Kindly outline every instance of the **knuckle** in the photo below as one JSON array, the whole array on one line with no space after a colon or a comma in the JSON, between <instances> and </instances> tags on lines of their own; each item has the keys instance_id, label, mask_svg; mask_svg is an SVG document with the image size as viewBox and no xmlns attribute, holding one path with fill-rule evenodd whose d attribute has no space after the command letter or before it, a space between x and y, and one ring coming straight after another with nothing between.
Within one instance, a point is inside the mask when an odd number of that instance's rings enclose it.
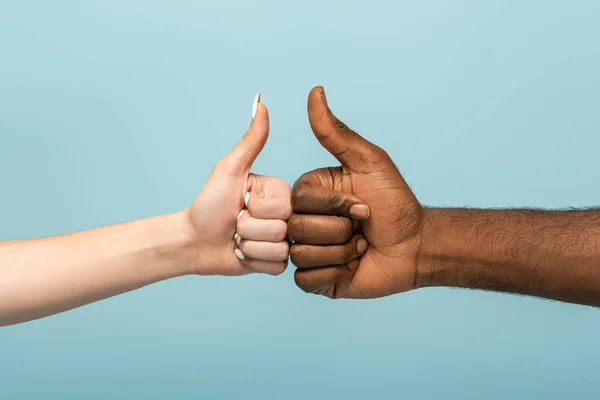
<instances>
[{"instance_id":1,"label":"knuckle","mask_svg":"<svg viewBox=\"0 0 600 400\"><path fill-rule=\"evenodd\" d=\"M378 146L374 146L374 150L373 150L377 156L378 155L381 158L390 158L389 155L386 150Z\"/></svg>"},{"instance_id":2,"label":"knuckle","mask_svg":"<svg viewBox=\"0 0 600 400\"><path fill-rule=\"evenodd\" d=\"M281 179L277 178L275 179L279 179L281 187L284 188L284 189L287 194L291 194L292 192L292 186L288 184L288 183Z\"/></svg>"},{"instance_id":3,"label":"knuckle","mask_svg":"<svg viewBox=\"0 0 600 400\"><path fill-rule=\"evenodd\" d=\"M384 161L386 161L391 160L387 152L379 146L374 145L369 148L369 149L366 154L366 156L371 162L375 160Z\"/></svg>"},{"instance_id":4,"label":"knuckle","mask_svg":"<svg viewBox=\"0 0 600 400\"><path fill-rule=\"evenodd\" d=\"M310 198L311 186L305 183L301 183L301 182L305 176L311 172L308 172L303 175L299 179L292 189L292 195L290 199L290 204L294 210L302 206L302 202L309 196Z\"/></svg>"},{"instance_id":5,"label":"knuckle","mask_svg":"<svg viewBox=\"0 0 600 400\"><path fill-rule=\"evenodd\" d=\"M275 268L273 270L271 273L272 276L278 276L285 272L286 268L287 267L285 263L282 263Z\"/></svg>"},{"instance_id":6,"label":"knuckle","mask_svg":"<svg viewBox=\"0 0 600 400\"><path fill-rule=\"evenodd\" d=\"M223 157L216 162L214 166L213 171L218 172L225 169L227 161L226 162L226 157Z\"/></svg>"},{"instance_id":7,"label":"knuckle","mask_svg":"<svg viewBox=\"0 0 600 400\"><path fill-rule=\"evenodd\" d=\"M355 162L360 164L383 163L388 162L388 160L391 160L387 152L378 146L371 144L362 148L354 154Z\"/></svg>"},{"instance_id":8,"label":"knuckle","mask_svg":"<svg viewBox=\"0 0 600 400\"><path fill-rule=\"evenodd\" d=\"M293 244L290 249L289 254L290 259L295 266L301 267L305 265L304 260L309 257L308 256L308 250L306 247Z\"/></svg>"},{"instance_id":9,"label":"knuckle","mask_svg":"<svg viewBox=\"0 0 600 400\"><path fill-rule=\"evenodd\" d=\"M306 271L296 271L294 274L294 281L297 286L304 291L304 292L309 293L308 286L309 288L310 282L310 278L309 274L306 273Z\"/></svg>"},{"instance_id":10,"label":"knuckle","mask_svg":"<svg viewBox=\"0 0 600 400\"><path fill-rule=\"evenodd\" d=\"M349 209L348 202L347 198L342 195L336 195L329 196L325 201L325 206L329 209L336 213L345 214L348 209Z\"/></svg>"},{"instance_id":11,"label":"knuckle","mask_svg":"<svg viewBox=\"0 0 600 400\"><path fill-rule=\"evenodd\" d=\"M276 257L280 259L280 260L284 260L287 259L290 254L290 247L288 243L286 242L281 242L278 246L277 248Z\"/></svg>"},{"instance_id":12,"label":"knuckle","mask_svg":"<svg viewBox=\"0 0 600 400\"><path fill-rule=\"evenodd\" d=\"M301 202L309 195L309 187L304 184L296 184L293 188L291 198L291 206L293 210L297 210L301 206Z\"/></svg>"},{"instance_id":13,"label":"knuckle","mask_svg":"<svg viewBox=\"0 0 600 400\"><path fill-rule=\"evenodd\" d=\"M292 214L287 223L287 227L288 235L295 241L299 239L302 235L304 231L305 222L303 216L296 214Z\"/></svg>"},{"instance_id":14,"label":"knuckle","mask_svg":"<svg viewBox=\"0 0 600 400\"><path fill-rule=\"evenodd\" d=\"M216 164L213 171L220 174L228 174L238 170L238 163L233 159L230 157L226 156L218 160Z\"/></svg>"},{"instance_id":15,"label":"knuckle","mask_svg":"<svg viewBox=\"0 0 600 400\"><path fill-rule=\"evenodd\" d=\"M292 191L296 190L299 187L303 186L313 178L315 171L309 171L304 173L297 179L292 188Z\"/></svg>"},{"instance_id":16,"label":"knuckle","mask_svg":"<svg viewBox=\"0 0 600 400\"><path fill-rule=\"evenodd\" d=\"M334 133L337 129L337 133L344 135L344 134L353 133L353 131L342 121L337 118L338 117L333 116L333 121Z\"/></svg>"},{"instance_id":17,"label":"knuckle","mask_svg":"<svg viewBox=\"0 0 600 400\"><path fill-rule=\"evenodd\" d=\"M276 242L277 241L283 241L287 237L288 231L288 226L286 222L282 221L279 221L274 229L274 234Z\"/></svg>"},{"instance_id":18,"label":"knuckle","mask_svg":"<svg viewBox=\"0 0 600 400\"><path fill-rule=\"evenodd\" d=\"M290 219L293 213L293 208L291 202L290 200L290 202L286 202L286 203L282 208L282 219L288 221L286 220Z\"/></svg>"}]
</instances>

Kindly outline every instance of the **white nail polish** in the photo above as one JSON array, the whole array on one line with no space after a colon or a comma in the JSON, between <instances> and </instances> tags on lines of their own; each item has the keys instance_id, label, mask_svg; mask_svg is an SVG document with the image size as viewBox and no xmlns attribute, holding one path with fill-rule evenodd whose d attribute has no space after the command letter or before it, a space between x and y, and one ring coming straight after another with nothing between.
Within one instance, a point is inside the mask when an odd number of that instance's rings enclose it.
<instances>
[{"instance_id":1,"label":"white nail polish","mask_svg":"<svg viewBox=\"0 0 600 400\"><path fill-rule=\"evenodd\" d=\"M237 217L237 220L239 220L243 214L245 210L243 208L239 213Z\"/></svg>"},{"instance_id":2,"label":"white nail polish","mask_svg":"<svg viewBox=\"0 0 600 400\"><path fill-rule=\"evenodd\" d=\"M245 259L245 256L243 252L239 249L235 249L234 251L237 257L241 260Z\"/></svg>"},{"instance_id":3,"label":"white nail polish","mask_svg":"<svg viewBox=\"0 0 600 400\"><path fill-rule=\"evenodd\" d=\"M244 203L247 207L248 206L249 196L250 198L250 194L251 193L247 192L244 197Z\"/></svg>"},{"instance_id":4,"label":"white nail polish","mask_svg":"<svg viewBox=\"0 0 600 400\"><path fill-rule=\"evenodd\" d=\"M260 100L260 93L257 93L254 100L252 108L252 119L254 119L256 115L258 104Z\"/></svg>"},{"instance_id":5,"label":"white nail polish","mask_svg":"<svg viewBox=\"0 0 600 400\"><path fill-rule=\"evenodd\" d=\"M235 243L239 246L241 239L240 235L236 232L234 236Z\"/></svg>"}]
</instances>

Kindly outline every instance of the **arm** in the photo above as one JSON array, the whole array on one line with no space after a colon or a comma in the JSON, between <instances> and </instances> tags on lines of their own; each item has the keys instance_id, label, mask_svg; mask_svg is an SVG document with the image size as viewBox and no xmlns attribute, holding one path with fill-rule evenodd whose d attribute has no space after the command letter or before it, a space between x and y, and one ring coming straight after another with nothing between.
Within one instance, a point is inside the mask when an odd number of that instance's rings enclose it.
<instances>
[{"instance_id":1,"label":"arm","mask_svg":"<svg viewBox=\"0 0 600 400\"><path fill-rule=\"evenodd\" d=\"M177 213L55 237L5 242L0 243L0 325L14 324L50 315L132 290L162 280L194 272L196 256L190 228L184 213Z\"/></svg>"},{"instance_id":2,"label":"arm","mask_svg":"<svg viewBox=\"0 0 600 400\"><path fill-rule=\"evenodd\" d=\"M424 213L423 245L420 260L417 266L416 287L449 286L507 292L548 298L568 302L600 306L600 210L551 211L523 210L426 209Z\"/></svg>"},{"instance_id":3,"label":"arm","mask_svg":"<svg viewBox=\"0 0 600 400\"><path fill-rule=\"evenodd\" d=\"M287 220L292 212L290 201L291 187L279 178L251 174L250 170L254 161L266 143L269 129L268 111L257 96L253 108L253 121L247 133L231 152L218 162L204 187L192 205L182 212L61 236L40 239L0 242L0 325L13 324L47 316L145 286L158 281L186 274L211 275L243 275L256 272L274 275L280 274L286 269L289 250L287 235Z\"/></svg>"},{"instance_id":4,"label":"arm","mask_svg":"<svg viewBox=\"0 0 600 400\"><path fill-rule=\"evenodd\" d=\"M346 126L329 110L323 88L317 87L308 96L308 114L312 130L322 146L338 159L340 166L309 171L300 177L294 186L292 194L294 213L289 221L289 234L295 241L290 251L291 260L296 266L295 278L297 285L305 291L334 298L376 298L428 286L450 286L518 293L577 303L600 306L600 210L572 211L427 209L421 205L387 153Z\"/></svg>"}]
</instances>

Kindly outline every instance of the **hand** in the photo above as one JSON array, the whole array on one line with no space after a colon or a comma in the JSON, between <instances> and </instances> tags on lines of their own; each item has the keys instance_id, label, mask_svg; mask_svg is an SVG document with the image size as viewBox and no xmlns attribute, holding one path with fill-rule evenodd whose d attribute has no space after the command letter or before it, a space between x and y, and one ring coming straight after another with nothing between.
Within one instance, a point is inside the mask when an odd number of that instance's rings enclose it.
<instances>
[{"instance_id":1,"label":"hand","mask_svg":"<svg viewBox=\"0 0 600 400\"><path fill-rule=\"evenodd\" d=\"M251 174L250 170L254 161L263 148L267 140L269 131L269 120L267 108L259 102L258 94L253 105L253 120L248 131L232 151L217 163L206 184L193 204L187 211L191 234L196 247L197 256L194 268L195 273L202 275L242 275L254 272L260 272L273 275L281 274L285 270L289 253L289 245L287 241L287 220L292 212L290 201L291 189L287 183L278 178Z\"/></svg>"},{"instance_id":2,"label":"hand","mask_svg":"<svg viewBox=\"0 0 600 400\"><path fill-rule=\"evenodd\" d=\"M289 235L295 241L290 250L291 261L296 265L295 280L298 286L307 292L320 294L333 298L376 298L412 289L414 285L423 231L423 209L385 151L361 137L337 119L329 110L323 88L315 87L308 97L308 114L312 130L322 146L338 159L342 166L319 169L306 173L298 180L293 189L292 202L294 212L289 221Z\"/></svg>"}]
</instances>

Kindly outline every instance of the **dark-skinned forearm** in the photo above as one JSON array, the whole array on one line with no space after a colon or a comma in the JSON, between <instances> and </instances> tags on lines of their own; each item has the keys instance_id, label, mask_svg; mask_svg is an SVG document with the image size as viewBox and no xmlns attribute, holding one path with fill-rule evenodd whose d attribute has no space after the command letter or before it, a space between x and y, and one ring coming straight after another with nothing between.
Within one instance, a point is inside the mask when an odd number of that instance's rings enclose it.
<instances>
[{"instance_id":1,"label":"dark-skinned forearm","mask_svg":"<svg viewBox=\"0 0 600 400\"><path fill-rule=\"evenodd\" d=\"M576 303L600 306L600 210L546 211L517 209L511 210L439 209L426 209L424 213L422 249L417 267L416 287L447 286L488 290L529 295Z\"/></svg>"}]
</instances>

